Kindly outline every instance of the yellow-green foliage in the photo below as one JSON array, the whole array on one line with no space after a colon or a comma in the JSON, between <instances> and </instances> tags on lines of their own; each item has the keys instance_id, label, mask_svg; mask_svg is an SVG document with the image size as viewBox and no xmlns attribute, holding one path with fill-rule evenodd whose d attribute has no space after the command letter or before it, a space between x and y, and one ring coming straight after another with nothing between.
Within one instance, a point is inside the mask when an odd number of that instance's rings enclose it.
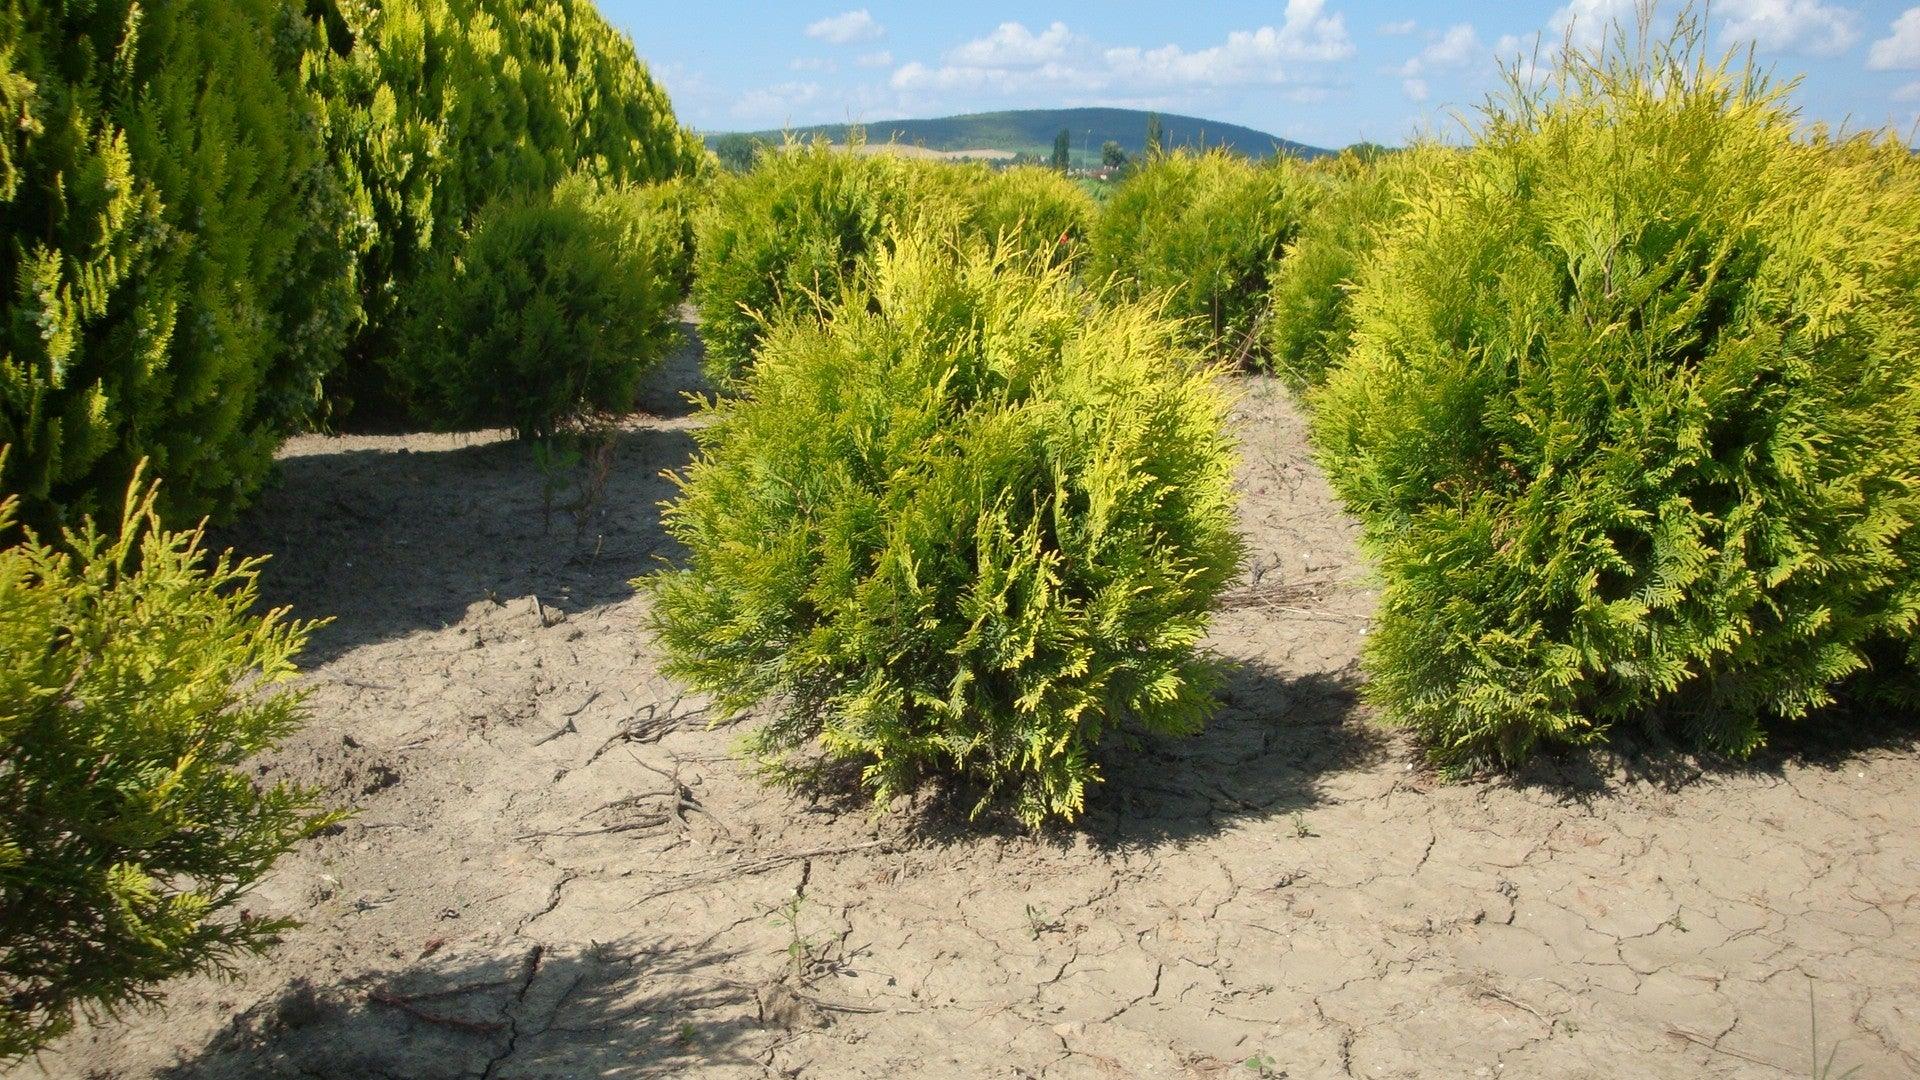
<instances>
[{"instance_id":1,"label":"yellow-green foliage","mask_svg":"<svg viewBox=\"0 0 1920 1080\"><path fill-rule=\"evenodd\" d=\"M436 271L423 280L409 309L411 318L391 370L414 414L445 430L507 426L523 437L547 436L568 420L590 411L622 411L630 407L640 376L661 359L676 337L675 314L685 274L684 219L678 195L575 177L546 194L499 201L480 215L456 257L444 254Z\"/></svg>"},{"instance_id":2,"label":"yellow-green foliage","mask_svg":"<svg viewBox=\"0 0 1920 1080\"><path fill-rule=\"evenodd\" d=\"M963 227L971 236L989 244L1003 241L1017 253L1043 255L1055 264L1068 264L1081 257L1098 209L1084 188L1055 170L1036 166L1017 166L999 170L963 170L949 165L968 179L972 188L961 195L968 205Z\"/></svg>"},{"instance_id":3,"label":"yellow-green foliage","mask_svg":"<svg viewBox=\"0 0 1920 1080\"><path fill-rule=\"evenodd\" d=\"M539 197L570 174L587 173L616 184L641 184L699 172L708 158L697 137L677 124L666 96L635 54L633 43L584 0L316 0L312 5L329 44L309 58L310 82L325 104L328 134L335 153L347 166L372 243L361 268L368 321L329 391L343 400L380 401L384 362L391 363L406 304L479 213L494 200Z\"/></svg>"},{"instance_id":4,"label":"yellow-green foliage","mask_svg":"<svg viewBox=\"0 0 1920 1080\"><path fill-rule=\"evenodd\" d=\"M1314 185L1289 158L1258 164L1221 150L1195 156L1183 151L1153 158L1128 177L1102 206L1084 270L1093 281L1112 277L1135 295L1167 297L1167 314L1188 321L1189 338L1220 359L1262 361L1261 325L1276 261L1309 212Z\"/></svg>"},{"instance_id":5,"label":"yellow-green foliage","mask_svg":"<svg viewBox=\"0 0 1920 1080\"><path fill-rule=\"evenodd\" d=\"M774 325L738 397L717 405L666 524L689 553L686 567L650 579L654 626L671 657L667 669L738 712L763 703L773 715L752 741L773 760L816 740L828 756L859 762L877 800L909 790L926 773L956 775L1013 798L1023 820L1073 816L1098 771L1092 752L1107 734L1128 724L1159 733L1196 731L1212 708L1216 664L1199 649L1213 598L1239 567L1223 392L1213 371L1175 341L1176 328L1146 305L1109 306L1070 287L1062 269L924 237L906 239L828 312L827 321L799 316Z\"/></svg>"},{"instance_id":6,"label":"yellow-green foliage","mask_svg":"<svg viewBox=\"0 0 1920 1080\"><path fill-rule=\"evenodd\" d=\"M888 246L901 223L913 221L916 228L951 228L960 216L957 176L889 154L865 154L819 141L763 151L750 171L715 180L711 199L696 217L694 298L699 307L708 374L717 384L730 384L750 366L766 321L836 299L842 286L877 252Z\"/></svg>"},{"instance_id":7,"label":"yellow-green foliage","mask_svg":"<svg viewBox=\"0 0 1920 1080\"><path fill-rule=\"evenodd\" d=\"M1423 171L1459 163L1461 151L1424 146L1396 152L1345 152L1331 160L1315 163L1307 169L1321 188L1294 241L1286 248L1273 278L1264 330L1265 361L1297 389L1323 382L1328 369L1346 354L1352 327L1350 296L1361 263L1377 248L1410 199L1417 197Z\"/></svg>"},{"instance_id":8,"label":"yellow-green foliage","mask_svg":"<svg viewBox=\"0 0 1920 1080\"><path fill-rule=\"evenodd\" d=\"M291 733L301 720L300 695L282 690L312 624L289 621L281 610L255 615L257 561L207 556L198 532L164 532L152 513L152 496L134 488L112 539L88 523L48 544L32 539L0 553L0 1063L29 1054L71 1026L75 1010L107 1010L154 998L161 981L188 972L224 969L237 953L264 950L290 923L235 910L246 890L295 842L336 821L306 789L260 782L247 761ZM0 532L12 528L16 500L0 505Z\"/></svg>"},{"instance_id":9,"label":"yellow-green foliage","mask_svg":"<svg viewBox=\"0 0 1920 1080\"><path fill-rule=\"evenodd\" d=\"M1062 266L1077 259L1097 210L1084 191L1055 171L1031 166L1000 170L840 149L822 141L763 152L750 172L716 180L713 197L698 217L694 295L700 307L709 375L724 386L748 368L767 321L827 303L904 229L942 237L956 243L1003 244L1013 255L1036 254Z\"/></svg>"},{"instance_id":10,"label":"yellow-green foliage","mask_svg":"<svg viewBox=\"0 0 1920 1080\"><path fill-rule=\"evenodd\" d=\"M114 502L142 458L164 479L167 509L189 517L233 512L263 483L280 437L306 417L357 311L343 188L320 140L315 107L296 85L310 27L280 0L182 0L137 5L130 0L0 0L0 300L0 442L13 446L2 481L28 520L46 526Z\"/></svg>"},{"instance_id":11,"label":"yellow-green foliage","mask_svg":"<svg viewBox=\"0 0 1920 1080\"><path fill-rule=\"evenodd\" d=\"M1618 722L1654 724L1695 744L1739 756L1762 744L1769 721L1801 717L1830 701L1837 681L1910 647L1920 596L1915 523L1920 501L1920 293L1915 292L1915 168L1903 149L1805 144L1780 96L1749 71L1701 63L1686 34L1637 61L1575 58L1550 93L1490 110L1479 146L1414 205L1359 282L1352 352L1315 397L1315 432L1340 494L1366 518L1386 586L1377 631L1369 638L1370 694L1395 718L1418 727L1444 762L1517 761L1539 742L1589 742Z\"/></svg>"}]
</instances>

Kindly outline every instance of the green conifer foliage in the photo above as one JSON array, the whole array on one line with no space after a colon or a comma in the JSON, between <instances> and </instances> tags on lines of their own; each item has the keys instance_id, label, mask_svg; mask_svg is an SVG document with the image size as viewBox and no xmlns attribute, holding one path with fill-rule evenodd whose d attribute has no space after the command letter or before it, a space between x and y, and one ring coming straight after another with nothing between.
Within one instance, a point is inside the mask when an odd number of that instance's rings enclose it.
<instances>
[{"instance_id":1,"label":"green conifer foliage","mask_svg":"<svg viewBox=\"0 0 1920 1080\"><path fill-rule=\"evenodd\" d=\"M446 254L417 290L393 372L415 414L446 430L507 426L523 437L548 436L569 420L594 411L624 411L631 405L640 376L662 357L677 337L675 314L687 270L679 195L579 178L564 181L550 194L503 200L480 214L456 258Z\"/></svg>"},{"instance_id":2,"label":"green conifer foliage","mask_svg":"<svg viewBox=\"0 0 1920 1080\"><path fill-rule=\"evenodd\" d=\"M1035 166L1017 166L995 170L967 170L972 190L962 196L968 205L963 227L968 234L988 244L1004 241L1019 252L1043 256L1056 265L1071 264L1084 254L1086 241L1099 211L1091 196L1079 185L1055 171Z\"/></svg>"},{"instance_id":3,"label":"green conifer foliage","mask_svg":"<svg viewBox=\"0 0 1920 1080\"><path fill-rule=\"evenodd\" d=\"M142 6L123 0L0 3L0 102L8 119L0 153L0 438L13 446L4 481L29 519L47 524L112 501L143 457L165 479L170 514L230 513L263 482L279 437L311 412L321 374L336 355L357 309L351 277L353 236L343 225L344 194L320 140L311 103L296 85L311 28L278 0L190 0Z\"/></svg>"},{"instance_id":4,"label":"green conifer foliage","mask_svg":"<svg viewBox=\"0 0 1920 1080\"><path fill-rule=\"evenodd\" d=\"M339 406L385 402L387 368L395 360L405 304L442 256L455 256L467 226L492 201L542 195L570 175L583 172L614 184L641 184L699 173L709 158L697 137L676 123L667 97L635 54L631 40L607 23L586 0L318 0L319 21L329 45L309 58L310 83L325 104L328 139L356 185L355 200L367 216L371 245L360 267L367 321L329 390Z\"/></svg>"},{"instance_id":5,"label":"green conifer foliage","mask_svg":"<svg viewBox=\"0 0 1920 1080\"><path fill-rule=\"evenodd\" d=\"M858 762L877 801L908 791L929 773L961 777L1011 801L1022 820L1074 816L1098 774L1094 748L1123 725L1169 734L1196 731L1212 709L1217 666L1200 648L1215 595L1239 570L1224 397L1215 372L1175 340L1176 328L1147 305L1090 303L1057 268L928 235L901 238L820 320L802 315L775 323L737 397L717 404L666 522L689 562L645 581L670 671L737 712L761 704L773 713L751 742L772 763L813 742L829 757Z\"/></svg>"},{"instance_id":6,"label":"green conifer foliage","mask_svg":"<svg viewBox=\"0 0 1920 1080\"><path fill-rule=\"evenodd\" d=\"M720 178L696 222L694 299L700 310L707 374L717 385L730 385L750 367L767 320L834 302L844 284L890 243L905 221L924 228L953 227L961 212L957 196L965 185L961 172L920 166L890 154L866 154L819 141L763 151L749 172Z\"/></svg>"},{"instance_id":7,"label":"green conifer foliage","mask_svg":"<svg viewBox=\"0 0 1920 1080\"><path fill-rule=\"evenodd\" d=\"M1220 149L1197 156L1181 149L1169 154L1153 154L1122 182L1103 206L1091 239L1085 271L1094 281L1111 277L1136 296L1167 296L1167 314L1188 321L1190 339L1221 359L1260 363L1264 357L1261 327L1277 259L1302 226L1314 188L1294 162L1283 158L1259 165Z\"/></svg>"},{"instance_id":8,"label":"green conifer foliage","mask_svg":"<svg viewBox=\"0 0 1920 1080\"><path fill-rule=\"evenodd\" d=\"M1550 92L1491 108L1479 146L1415 205L1363 273L1354 302L1353 350L1314 398L1316 435L1338 491L1366 519L1386 586L1376 633L1370 636L1371 697L1422 735L1445 763L1517 762L1540 742L1586 743L1620 722L1653 725L1705 748L1742 756L1763 743L1769 722L1802 717L1830 701L1838 681L1909 647L1920 603L1915 520L1920 516L1920 298L1914 287L1915 191L1905 150L1803 143L1779 92L1750 71L1702 62L1685 34L1637 59L1575 57Z\"/></svg>"},{"instance_id":9,"label":"green conifer foliage","mask_svg":"<svg viewBox=\"0 0 1920 1080\"><path fill-rule=\"evenodd\" d=\"M1459 162L1461 151L1433 147L1416 147L1392 153L1347 151L1328 162L1316 162L1309 170L1322 187L1294 240L1286 248L1274 274L1263 331L1266 362L1297 390L1319 384L1347 352L1352 326L1350 301L1354 282L1365 259L1378 248L1410 199L1417 198L1422 171Z\"/></svg>"},{"instance_id":10,"label":"green conifer foliage","mask_svg":"<svg viewBox=\"0 0 1920 1080\"><path fill-rule=\"evenodd\" d=\"M159 983L182 973L225 969L240 952L263 950L292 924L235 909L248 888L294 843L339 819L318 807L315 792L260 781L246 762L293 731L301 720L300 695L280 689L312 625L287 620L281 610L255 615L257 562L206 557L198 532L165 532L152 512L152 492L134 488L110 538L88 522L48 544L32 538L0 553L0 1064L29 1055L72 1026L75 1010L106 1011L157 997ZM17 499L0 504L0 530L13 528Z\"/></svg>"}]
</instances>

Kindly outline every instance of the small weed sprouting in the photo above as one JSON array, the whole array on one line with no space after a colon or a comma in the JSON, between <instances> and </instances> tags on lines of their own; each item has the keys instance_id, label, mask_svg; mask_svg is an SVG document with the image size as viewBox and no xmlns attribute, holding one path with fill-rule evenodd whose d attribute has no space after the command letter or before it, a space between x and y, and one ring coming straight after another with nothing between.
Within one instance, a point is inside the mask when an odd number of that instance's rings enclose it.
<instances>
[{"instance_id":1,"label":"small weed sprouting","mask_svg":"<svg viewBox=\"0 0 1920 1080\"><path fill-rule=\"evenodd\" d=\"M769 916L788 931L788 941L785 948L788 964L788 976L795 985L804 985L811 980L816 960L815 954L820 945L814 938L802 931L802 914L806 903L804 894L797 889L787 900L769 912Z\"/></svg>"},{"instance_id":2,"label":"small weed sprouting","mask_svg":"<svg viewBox=\"0 0 1920 1080\"><path fill-rule=\"evenodd\" d=\"M1295 811L1290 816L1290 820L1294 834L1298 838L1309 838L1317 835L1311 829L1303 812Z\"/></svg>"},{"instance_id":3,"label":"small weed sprouting","mask_svg":"<svg viewBox=\"0 0 1920 1080\"><path fill-rule=\"evenodd\" d=\"M1042 910L1029 903L1025 907L1025 915L1030 936L1034 940L1038 940L1043 934L1061 929L1063 924L1058 920L1051 918Z\"/></svg>"},{"instance_id":4,"label":"small weed sprouting","mask_svg":"<svg viewBox=\"0 0 1920 1080\"><path fill-rule=\"evenodd\" d=\"M1243 1063L1243 1067L1264 1080L1274 1080L1286 1076L1285 1070L1280 1069L1275 1058L1269 1054L1261 1052L1248 1057Z\"/></svg>"}]
</instances>

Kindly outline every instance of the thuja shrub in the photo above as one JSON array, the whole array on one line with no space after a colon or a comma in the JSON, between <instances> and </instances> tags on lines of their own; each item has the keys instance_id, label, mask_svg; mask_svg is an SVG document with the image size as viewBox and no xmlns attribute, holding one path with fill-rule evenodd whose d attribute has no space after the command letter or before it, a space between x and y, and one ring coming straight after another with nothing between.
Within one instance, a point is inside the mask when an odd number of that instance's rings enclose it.
<instances>
[{"instance_id":1,"label":"thuja shrub","mask_svg":"<svg viewBox=\"0 0 1920 1080\"><path fill-rule=\"evenodd\" d=\"M117 0L0 3L0 105L8 119L0 136L0 444L11 444L3 488L22 497L21 515L44 528L114 504L142 458L163 478L166 510L190 518L233 513L262 485L281 436L304 422L358 312L352 269L357 245L342 177L328 159L314 103L299 86L299 65L312 28L280 0L189 0L152 5Z\"/></svg>"},{"instance_id":2,"label":"thuja shrub","mask_svg":"<svg viewBox=\"0 0 1920 1080\"><path fill-rule=\"evenodd\" d=\"M1320 189L1295 238L1286 248L1273 275L1263 333L1264 361L1297 389L1319 384L1348 350L1352 328L1350 297L1363 260L1378 248L1410 199L1418 196L1423 171L1457 161L1461 151L1436 147L1416 147L1396 152L1345 152L1328 162L1316 162L1309 170Z\"/></svg>"},{"instance_id":3,"label":"thuja shrub","mask_svg":"<svg viewBox=\"0 0 1920 1080\"><path fill-rule=\"evenodd\" d=\"M768 321L832 304L842 289L910 221L923 222L925 228L955 227L961 214L964 187L958 176L885 153L865 153L816 141L761 152L750 172L716 179L710 199L697 216L694 297L699 309L708 377L725 386L747 371Z\"/></svg>"},{"instance_id":4,"label":"thuja shrub","mask_svg":"<svg viewBox=\"0 0 1920 1080\"><path fill-rule=\"evenodd\" d=\"M1075 815L1099 773L1093 750L1120 728L1172 733L1197 731L1212 708L1217 664L1200 648L1213 598L1238 569L1224 392L1213 370L1177 341L1175 328L1148 305L1095 303L1039 258L1021 259L914 236L889 255L822 320L798 317L775 325L740 395L715 406L665 523L688 553L684 567L644 580L670 673L713 695L732 714L763 705L770 717L749 742L773 766L814 744L830 759L857 762L876 801L907 792L926 776L954 776L976 784L982 808L1005 798L1025 822Z\"/></svg>"},{"instance_id":5,"label":"thuja shrub","mask_svg":"<svg viewBox=\"0 0 1920 1080\"><path fill-rule=\"evenodd\" d=\"M1355 297L1353 351L1313 399L1316 436L1339 493L1365 517L1386 586L1376 632L1369 637L1370 696L1421 733L1439 761L1517 763L1540 743L1590 743L1620 724L1649 727L1709 750L1744 756L1763 743L1770 725L1827 705L1839 680L1909 648L1920 600L1915 564L1920 450L1920 299L1913 288L1913 191L1859 184L1842 151L1796 142L1799 125L1779 92L1749 70L1704 62L1687 31L1639 58L1571 57L1549 90L1490 107L1473 154L1415 205L1364 273Z\"/></svg>"},{"instance_id":6,"label":"thuja shrub","mask_svg":"<svg viewBox=\"0 0 1920 1080\"><path fill-rule=\"evenodd\" d=\"M524 438L547 436L572 419L593 411L623 411L631 405L640 377L663 357L677 337L675 314L684 267L682 220L673 204L643 190L578 178L560 185L550 195L504 200L480 214L457 257L444 257L437 271L419 284L402 346L388 364L413 413L444 430L507 426Z\"/></svg>"},{"instance_id":7,"label":"thuja shrub","mask_svg":"<svg viewBox=\"0 0 1920 1080\"><path fill-rule=\"evenodd\" d=\"M1123 181L1103 206L1091 237L1085 271L1092 280L1115 279L1133 295L1165 297L1167 313L1186 322L1189 339L1215 356L1242 362L1262 362L1264 350L1261 328L1276 262L1306 216L1313 186L1288 158L1258 164L1222 150L1196 156L1183 151L1152 158Z\"/></svg>"},{"instance_id":8,"label":"thuja shrub","mask_svg":"<svg viewBox=\"0 0 1920 1080\"><path fill-rule=\"evenodd\" d=\"M709 159L697 136L677 123L667 96L636 54L631 38L607 22L588 0L315 0L307 5L325 40L307 59L308 82L324 105L328 144L354 183L355 203L372 235L359 269L366 319L327 390L337 411L390 408L384 362L396 349L417 281L440 271L478 215L495 201L539 198L575 172L590 173L614 184L645 184L703 172Z\"/></svg>"},{"instance_id":9,"label":"thuja shrub","mask_svg":"<svg viewBox=\"0 0 1920 1080\"><path fill-rule=\"evenodd\" d=\"M966 170L975 178L970 191L964 195L967 205L962 227L973 237L989 245L1003 243L1018 253L1040 256L1057 265L1070 263L1083 255L1088 235L1099 210L1086 191L1056 170L1035 166L1017 166L998 170Z\"/></svg>"},{"instance_id":10,"label":"thuja shrub","mask_svg":"<svg viewBox=\"0 0 1920 1080\"><path fill-rule=\"evenodd\" d=\"M104 531L87 522L47 542L33 537L0 553L0 1064L31 1054L72 1026L77 1011L105 1012L158 998L158 984L179 974L226 969L236 955L264 950L292 923L236 909L247 890L291 845L338 820L309 789L261 782L247 763L295 730L301 719L301 696L283 689L312 624L289 620L282 610L256 614L258 561L207 556L198 532L167 532L154 516L152 491L134 488L116 528ZM0 505L0 528L12 528L17 500Z\"/></svg>"}]
</instances>

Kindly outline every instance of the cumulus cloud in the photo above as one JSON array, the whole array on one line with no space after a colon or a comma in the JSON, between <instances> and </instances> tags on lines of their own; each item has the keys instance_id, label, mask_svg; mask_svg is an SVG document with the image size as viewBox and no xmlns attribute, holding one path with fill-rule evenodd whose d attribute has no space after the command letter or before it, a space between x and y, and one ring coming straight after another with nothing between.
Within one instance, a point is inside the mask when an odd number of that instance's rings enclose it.
<instances>
[{"instance_id":1,"label":"cumulus cloud","mask_svg":"<svg viewBox=\"0 0 1920 1080\"><path fill-rule=\"evenodd\" d=\"M1556 11L1549 24L1550 35L1557 41L1565 41L1577 49L1594 50L1611 40L1617 28L1624 28L1630 33L1637 27L1642 0L1574 0Z\"/></svg>"},{"instance_id":2,"label":"cumulus cloud","mask_svg":"<svg viewBox=\"0 0 1920 1080\"><path fill-rule=\"evenodd\" d=\"M885 34L884 27L872 17L868 9L862 8L815 21L806 27L805 33L809 37L835 44L846 44L877 39Z\"/></svg>"},{"instance_id":3,"label":"cumulus cloud","mask_svg":"<svg viewBox=\"0 0 1920 1080\"><path fill-rule=\"evenodd\" d=\"M1485 50L1472 24L1461 23L1450 28L1402 65L1399 73L1404 77L1415 78L1435 71L1458 70L1484 58Z\"/></svg>"},{"instance_id":4,"label":"cumulus cloud","mask_svg":"<svg viewBox=\"0 0 1920 1080\"><path fill-rule=\"evenodd\" d=\"M968 42L950 51L946 57L953 66L984 68L1031 68L1064 59L1072 34L1064 23L1056 21L1037 35L1019 22L1003 22L988 36Z\"/></svg>"},{"instance_id":5,"label":"cumulus cloud","mask_svg":"<svg viewBox=\"0 0 1920 1080\"><path fill-rule=\"evenodd\" d=\"M1417 28L1418 24L1415 19L1407 19L1382 24L1378 29L1381 34L1389 36L1404 36L1412 34Z\"/></svg>"},{"instance_id":6,"label":"cumulus cloud","mask_svg":"<svg viewBox=\"0 0 1920 1080\"><path fill-rule=\"evenodd\" d=\"M890 50L878 50L873 52L862 54L856 59L856 64L861 67L875 68L893 66L893 56Z\"/></svg>"},{"instance_id":7,"label":"cumulus cloud","mask_svg":"<svg viewBox=\"0 0 1920 1080\"><path fill-rule=\"evenodd\" d=\"M1096 91L1115 89L1259 85L1289 82L1291 64L1328 62L1348 58L1356 51L1340 14L1326 12L1325 0L1288 0L1281 25L1229 32L1224 42L1191 51L1175 43L1157 47L1120 46L1097 49L1073 33L1064 23L1056 22L1037 32L1018 22L1003 23L990 34L951 49L937 66L912 61L896 69L890 82L899 90L941 90L985 87L1005 91L1039 88Z\"/></svg>"},{"instance_id":8,"label":"cumulus cloud","mask_svg":"<svg viewBox=\"0 0 1920 1080\"><path fill-rule=\"evenodd\" d=\"M1428 99L1430 92L1428 84L1424 79L1416 78L1403 79L1402 86L1405 94L1410 101L1420 102Z\"/></svg>"},{"instance_id":9,"label":"cumulus cloud","mask_svg":"<svg viewBox=\"0 0 1920 1080\"><path fill-rule=\"evenodd\" d=\"M1920 80L1902 86L1895 91L1893 95L1894 100L1902 102L1920 101Z\"/></svg>"},{"instance_id":10,"label":"cumulus cloud","mask_svg":"<svg viewBox=\"0 0 1920 1080\"><path fill-rule=\"evenodd\" d=\"M1906 9L1891 25L1888 36L1872 43L1869 52L1868 67L1875 70L1907 70L1920 69L1920 7Z\"/></svg>"},{"instance_id":11,"label":"cumulus cloud","mask_svg":"<svg viewBox=\"0 0 1920 1080\"><path fill-rule=\"evenodd\" d=\"M1848 9L1814 0L1719 0L1711 10L1723 33L1731 39L1752 42L1762 49L1825 56L1837 55L1852 47L1860 38L1856 14Z\"/></svg>"},{"instance_id":12,"label":"cumulus cloud","mask_svg":"<svg viewBox=\"0 0 1920 1080\"><path fill-rule=\"evenodd\" d=\"M802 57L790 61L789 66L790 70L798 71L832 73L837 70L837 65L830 59L811 57Z\"/></svg>"}]
</instances>

